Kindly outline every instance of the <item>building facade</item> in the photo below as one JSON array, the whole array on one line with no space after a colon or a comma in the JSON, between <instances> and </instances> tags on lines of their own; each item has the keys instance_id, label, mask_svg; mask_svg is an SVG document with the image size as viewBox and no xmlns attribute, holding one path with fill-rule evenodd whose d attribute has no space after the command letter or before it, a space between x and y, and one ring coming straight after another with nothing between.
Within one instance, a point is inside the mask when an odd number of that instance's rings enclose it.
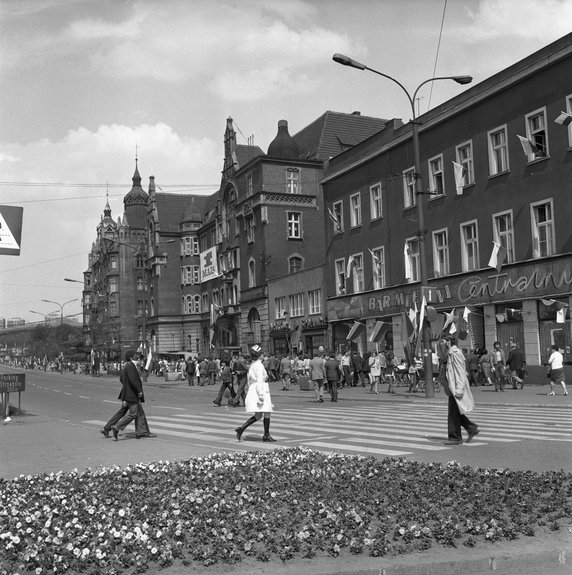
<instances>
[{"instance_id":1,"label":"building facade","mask_svg":"<svg viewBox=\"0 0 572 575\"><path fill-rule=\"evenodd\" d=\"M565 352L566 361L572 360L569 311L572 291L572 237L569 232L572 129L561 112L572 113L572 35L567 36L419 117L422 195L415 195L415 174L411 124L392 121L377 135L332 159L322 181L326 206L338 221L326 221L326 241L333 243L326 273L328 319L331 327L332 346L339 348L349 344L363 350L389 346L401 357L411 329L409 319L429 318L434 340L444 331L457 330L462 347L484 346L490 350L497 339L507 353L511 342L518 343L529 366L540 365L547 357L549 347L556 342ZM420 288L420 240L425 242L429 289L422 295ZM419 230L417 204L424 201L426 230ZM494 255L501 266L495 270Z\"/></svg>"}]
</instances>

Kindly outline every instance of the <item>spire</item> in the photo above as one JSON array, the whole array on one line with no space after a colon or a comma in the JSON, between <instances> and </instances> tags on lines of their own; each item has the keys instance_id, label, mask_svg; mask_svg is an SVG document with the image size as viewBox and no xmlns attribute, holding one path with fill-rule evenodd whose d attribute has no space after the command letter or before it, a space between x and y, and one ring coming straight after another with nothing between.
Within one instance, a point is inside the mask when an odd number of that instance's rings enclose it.
<instances>
[{"instance_id":1,"label":"spire","mask_svg":"<svg viewBox=\"0 0 572 575\"><path fill-rule=\"evenodd\" d=\"M106 196L106 204L104 210L104 215L107 219L111 217L111 209L109 203L109 194L108 183L107 181Z\"/></svg>"}]
</instances>

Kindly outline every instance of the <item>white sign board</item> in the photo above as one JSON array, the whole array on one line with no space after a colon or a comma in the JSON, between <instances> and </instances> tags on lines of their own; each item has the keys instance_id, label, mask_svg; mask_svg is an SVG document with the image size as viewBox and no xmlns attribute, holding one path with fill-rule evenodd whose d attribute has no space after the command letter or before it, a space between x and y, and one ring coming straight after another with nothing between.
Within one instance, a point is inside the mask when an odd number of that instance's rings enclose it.
<instances>
[{"instance_id":1,"label":"white sign board","mask_svg":"<svg viewBox=\"0 0 572 575\"><path fill-rule=\"evenodd\" d=\"M200 253L200 271L201 277L200 279L201 283L217 278L219 275L217 257L217 250L216 246Z\"/></svg>"}]
</instances>

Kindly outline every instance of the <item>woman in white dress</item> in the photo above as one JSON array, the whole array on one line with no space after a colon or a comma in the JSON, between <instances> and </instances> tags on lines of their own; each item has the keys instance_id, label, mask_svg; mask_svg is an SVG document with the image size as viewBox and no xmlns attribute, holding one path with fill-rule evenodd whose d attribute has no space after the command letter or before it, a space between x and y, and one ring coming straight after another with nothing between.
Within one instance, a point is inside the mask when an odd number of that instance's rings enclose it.
<instances>
[{"instance_id":1,"label":"woman in white dress","mask_svg":"<svg viewBox=\"0 0 572 575\"><path fill-rule=\"evenodd\" d=\"M262 440L265 442L272 442L277 441L269 434L270 424L270 416L273 409L268 382L268 374L262 362L262 350L259 345L254 345L251 349L251 354L252 362L248 372L248 389L245 401L245 409L247 414L254 414L241 426L235 429L237 439L240 441L243 433L248 427L263 417L264 433Z\"/></svg>"}]
</instances>

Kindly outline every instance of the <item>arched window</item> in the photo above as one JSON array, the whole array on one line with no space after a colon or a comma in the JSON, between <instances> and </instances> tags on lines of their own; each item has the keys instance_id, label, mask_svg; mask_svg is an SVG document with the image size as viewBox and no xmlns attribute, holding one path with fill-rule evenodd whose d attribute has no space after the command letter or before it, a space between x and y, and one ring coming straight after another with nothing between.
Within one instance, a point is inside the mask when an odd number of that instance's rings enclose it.
<instances>
[{"instance_id":1,"label":"arched window","mask_svg":"<svg viewBox=\"0 0 572 575\"><path fill-rule=\"evenodd\" d=\"M255 263L254 259L250 259L248 263L248 284L249 288L255 287L256 285L255 264Z\"/></svg>"},{"instance_id":2,"label":"arched window","mask_svg":"<svg viewBox=\"0 0 572 575\"><path fill-rule=\"evenodd\" d=\"M201 298L198 294L194 296L194 313L196 314L200 314L201 312Z\"/></svg>"}]
</instances>

